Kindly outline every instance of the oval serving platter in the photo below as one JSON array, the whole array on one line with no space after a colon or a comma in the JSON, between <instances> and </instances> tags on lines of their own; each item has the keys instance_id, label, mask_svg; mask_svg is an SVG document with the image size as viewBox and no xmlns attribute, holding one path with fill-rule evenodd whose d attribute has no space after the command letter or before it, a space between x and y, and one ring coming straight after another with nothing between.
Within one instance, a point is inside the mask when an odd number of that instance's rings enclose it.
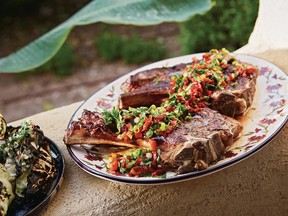
<instances>
[{"instance_id":1,"label":"oval serving platter","mask_svg":"<svg viewBox=\"0 0 288 216\"><path fill-rule=\"evenodd\" d=\"M228 167L250 156L268 144L281 130L287 122L288 106L287 107L288 93L288 77L283 71L273 64L263 59L254 56L242 54L235 54L236 58L244 62L250 63L256 66L260 69L260 73L257 79L256 92L252 106L245 116L240 119L244 126L241 137L226 151L223 159L205 169L205 170L177 175L172 172L167 172L166 178L139 177L117 176L107 173L105 167L106 163L105 160L99 160L99 157L88 157L89 150L79 145L67 145L68 152L77 165L85 171L95 176L113 181L132 184L154 184L169 183L196 178L215 172ZM201 58L204 53L195 54L178 57L157 62L138 69L116 80L91 96L77 109L71 118L67 128L69 128L72 121L77 120L81 115L84 109L101 111L104 108L111 108L117 104L118 98L121 92L120 87L123 82L130 76L144 70L159 67L167 67L182 63L186 63L191 62L193 57Z\"/></svg>"},{"instance_id":2,"label":"oval serving platter","mask_svg":"<svg viewBox=\"0 0 288 216\"><path fill-rule=\"evenodd\" d=\"M52 156L56 163L57 170L57 174L56 177L48 189L39 199L35 200L29 200L18 202L15 200L10 204L9 209L7 213L7 216L26 216L39 215L54 197L58 191L62 183L63 179L65 165L64 161L64 157L60 149L53 141L46 137L49 143L51 151Z\"/></svg>"}]
</instances>

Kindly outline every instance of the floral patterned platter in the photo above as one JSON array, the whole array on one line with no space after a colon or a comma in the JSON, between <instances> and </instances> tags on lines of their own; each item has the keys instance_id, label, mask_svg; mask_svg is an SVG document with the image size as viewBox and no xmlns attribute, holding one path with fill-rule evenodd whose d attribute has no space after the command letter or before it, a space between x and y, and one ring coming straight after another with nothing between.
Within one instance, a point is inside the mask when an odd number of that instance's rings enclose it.
<instances>
[{"instance_id":1,"label":"floral patterned platter","mask_svg":"<svg viewBox=\"0 0 288 216\"><path fill-rule=\"evenodd\" d=\"M243 54L235 54L236 58L244 62L250 63L256 66L260 69L260 73L257 79L256 94L252 106L245 116L240 119L244 126L241 137L227 150L222 160L219 161L205 170L178 175L168 171L165 178L139 177L139 178L124 176L116 176L106 172L106 167L107 163L98 152L80 145L67 146L68 151L73 160L85 171L95 176L113 181L134 184L155 184L175 182L200 177L214 172L230 166L246 158L266 146L281 130L287 122L288 107L287 103L288 97L288 76L276 66L266 60L256 57ZM110 108L117 104L119 94L121 93L120 86L129 76L141 71L157 67L168 66L172 66L180 63L191 62L192 57L201 58L203 54L199 53L165 60L148 65L119 78L91 96L79 107L71 118L69 125L73 120L77 120L81 116L83 109L94 110L100 111L104 108Z\"/></svg>"}]
</instances>

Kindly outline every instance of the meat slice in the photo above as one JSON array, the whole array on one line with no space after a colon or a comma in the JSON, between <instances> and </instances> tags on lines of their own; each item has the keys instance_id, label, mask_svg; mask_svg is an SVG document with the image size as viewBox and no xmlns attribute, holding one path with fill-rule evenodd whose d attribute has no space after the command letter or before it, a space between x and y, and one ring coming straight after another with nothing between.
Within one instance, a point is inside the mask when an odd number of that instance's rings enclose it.
<instances>
[{"instance_id":1,"label":"meat slice","mask_svg":"<svg viewBox=\"0 0 288 216\"><path fill-rule=\"evenodd\" d=\"M184 173L208 168L207 167L221 158L227 146L231 145L240 134L243 128L239 122L229 117L222 115L216 111L206 108L204 108L195 116L187 122L186 122L169 135L160 146L161 152L161 158L165 165L176 168L178 173Z\"/></svg>"},{"instance_id":2,"label":"meat slice","mask_svg":"<svg viewBox=\"0 0 288 216\"><path fill-rule=\"evenodd\" d=\"M81 117L77 121L73 121L69 129L67 129L64 139L65 145L78 144L105 144L121 146L130 147L135 147L135 145L125 142L118 138L117 139L117 134L112 131L105 123L103 119L101 114L97 112L93 112L88 110L84 110Z\"/></svg>"},{"instance_id":3,"label":"meat slice","mask_svg":"<svg viewBox=\"0 0 288 216\"><path fill-rule=\"evenodd\" d=\"M146 71L140 72L133 76L132 76L122 84L122 90L126 93L122 93L119 98L119 108L121 109L130 107L149 106L153 104L158 105L168 98L169 94L171 76L176 73L180 73L189 64L180 64L173 67L151 69ZM260 70L256 68L255 72L246 76L240 76L232 82L229 82L227 86L222 90L215 90L211 96L211 108L218 111L223 114L232 117L243 115L251 106L256 90L256 80ZM227 77L229 73L229 70L233 71L233 65L226 69ZM250 64L241 62L244 65L253 67Z\"/></svg>"},{"instance_id":4,"label":"meat slice","mask_svg":"<svg viewBox=\"0 0 288 216\"><path fill-rule=\"evenodd\" d=\"M126 109L130 107L149 106L152 104L156 105L160 105L169 95L168 95L170 87L170 80L163 80L165 81L160 81L156 83L151 82L151 84L148 84L134 90L128 93L124 93L120 95L118 102L119 106L119 108L124 109Z\"/></svg>"},{"instance_id":5,"label":"meat slice","mask_svg":"<svg viewBox=\"0 0 288 216\"><path fill-rule=\"evenodd\" d=\"M163 100L169 96L170 83L171 77L174 74L180 73L183 71L187 64L182 63L171 67L165 67L152 69L140 72L134 75L129 78L121 85L121 89L124 93L121 94L119 98L119 109L125 109L129 107L148 106L152 104L159 105Z\"/></svg>"},{"instance_id":6,"label":"meat slice","mask_svg":"<svg viewBox=\"0 0 288 216\"><path fill-rule=\"evenodd\" d=\"M233 85L233 83L227 86L224 90L220 90L214 91L211 97L212 99L211 108L218 111L223 114L232 117L243 115L247 110L251 107L256 90L256 80L259 73L258 68L254 73L249 76L243 77L239 77L237 80L237 85Z\"/></svg>"},{"instance_id":7,"label":"meat slice","mask_svg":"<svg viewBox=\"0 0 288 216\"><path fill-rule=\"evenodd\" d=\"M187 121L182 124L166 137L160 139L152 138L156 140L162 140L157 143L160 150L160 156L164 167L176 169L179 174L198 170L205 169L211 164L219 160L223 154L227 146L231 145L240 134L243 128L241 124L237 120L223 115L216 111L206 108L202 108L201 110ZM146 143L150 143L145 139L130 140L132 142L127 142L124 140L118 138L116 133L106 125L100 113L84 110L81 118L76 121L72 122L70 128L66 130L65 142L67 145L78 144L97 144L102 146L107 144L110 145L133 148L147 148L152 147Z\"/></svg>"},{"instance_id":8,"label":"meat slice","mask_svg":"<svg viewBox=\"0 0 288 216\"><path fill-rule=\"evenodd\" d=\"M156 68L143 71L129 77L121 86L121 90L124 92L128 92L142 87L146 85L150 85L152 83L150 82L166 81L170 82L170 79L173 74L178 73L183 71L186 66L187 65L192 63L188 63L186 64L182 63L171 67L168 67Z\"/></svg>"}]
</instances>

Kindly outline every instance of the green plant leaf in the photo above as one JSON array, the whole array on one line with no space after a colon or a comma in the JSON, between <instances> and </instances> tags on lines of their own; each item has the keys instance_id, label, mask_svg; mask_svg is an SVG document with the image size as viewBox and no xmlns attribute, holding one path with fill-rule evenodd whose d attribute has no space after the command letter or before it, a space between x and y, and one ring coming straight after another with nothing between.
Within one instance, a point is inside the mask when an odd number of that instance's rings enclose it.
<instances>
[{"instance_id":1,"label":"green plant leaf","mask_svg":"<svg viewBox=\"0 0 288 216\"><path fill-rule=\"evenodd\" d=\"M87 5L66 21L47 33L37 39L18 51L0 59L0 72L23 72L37 67L45 63L55 55L67 38L73 27L81 25L86 25L99 22L118 24L147 25L151 25L158 24L162 22L181 22L186 20L194 15L203 13L210 9L212 6L211 0L127 0L94 0Z\"/></svg>"}]
</instances>

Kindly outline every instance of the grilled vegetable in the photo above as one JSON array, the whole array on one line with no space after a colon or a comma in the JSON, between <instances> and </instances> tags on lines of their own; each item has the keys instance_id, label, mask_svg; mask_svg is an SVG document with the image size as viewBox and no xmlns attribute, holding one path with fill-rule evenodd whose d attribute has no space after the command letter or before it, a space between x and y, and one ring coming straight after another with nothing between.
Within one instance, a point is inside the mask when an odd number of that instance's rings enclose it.
<instances>
[{"instance_id":1,"label":"grilled vegetable","mask_svg":"<svg viewBox=\"0 0 288 216\"><path fill-rule=\"evenodd\" d=\"M3 140L5 137L6 131L6 126L7 128L6 124L7 125L5 120L1 114L0 115L0 140Z\"/></svg>"},{"instance_id":2,"label":"grilled vegetable","mask_svg":"<svg viewBox=\"0 0 288 216\"><path fill-rule=\"evenodd\" d=\"M6 215L8 208L10 204L14 198L15 197L13 191L12 185L10 181L9 180L10 177L8 172L6 168L3 164L0 163L0 215Z\"/></svg>"},{"instance_id":3,"label":"grilled vegetable","mask_svg":"<svg viewBox=\"0 0 288 216\"><path fill-rule=\"evenodd\" d=\"M1 164L0 177L1 182L0 186L1 190L1 211L3 210L0 215L5 215L5 213L14 196L34 198L41 194L50 184L56 176L56 165L52 157L48 141L39 127L35 125L30 121L25 121L18 127L7 126L5 121L2 115L0 115L0 135L1 133L0 142L0 160Z\"/></svg>"},{"instance_id":4,"label":"grilled vegetable","mask_svg":"<svg viewBox=\"0 0 288 216\"><path fill-rule=\"evenodd\" d=\"M28 183L27 188L26 195L30 196L36 194L37 194L45 190L49 184L46 184L52 181L56 176L56 168L55 163L50 153L50 146L45 137L41 137L44 139L42 140L41 141L41 145L39 149L38 154L34 161L32 168L28 177Z\"/></svg>"}]
</instances>

